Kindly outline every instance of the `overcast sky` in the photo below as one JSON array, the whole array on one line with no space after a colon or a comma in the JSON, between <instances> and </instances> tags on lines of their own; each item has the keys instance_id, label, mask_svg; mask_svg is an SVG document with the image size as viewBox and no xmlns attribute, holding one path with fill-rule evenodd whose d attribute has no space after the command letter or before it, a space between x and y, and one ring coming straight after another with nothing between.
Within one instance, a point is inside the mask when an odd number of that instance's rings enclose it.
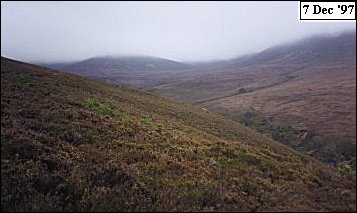
<instances>
[{"instance_id":1,"label":"overcast sky","mask_svg":"<svg viewBox=\"0 0 357 213\"><path fill-rule=\"evenodd\" d=\"M1 55L30 62L49 62L78 60L101 55L149 55L185 61L196 61L232 58L244 54L260 51L271 46L319 33L330 33L347 30L355 30L355 22L304 23L298 22L298 2L5 2L1 1Z\"/></svg>"}]
</instances>

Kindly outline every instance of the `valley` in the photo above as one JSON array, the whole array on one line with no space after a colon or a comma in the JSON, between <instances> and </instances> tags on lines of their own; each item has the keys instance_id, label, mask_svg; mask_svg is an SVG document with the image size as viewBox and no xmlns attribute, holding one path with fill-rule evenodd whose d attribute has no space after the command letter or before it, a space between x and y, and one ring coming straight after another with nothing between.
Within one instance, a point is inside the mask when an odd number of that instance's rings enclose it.
<instances>
[{"instance_id":1,"label":"valley","mask_svg":"<svg viewBox=\"0 0 357 213\"><path fill-rule=\"evenodd\" d=\"M261 52L229 60L195 64L188 64L150 57L106 58L93 58L81 62L59 66L51 65L46 66L100 80L109 83L126 85L173 99L185 101L208 109L246 125L295 149L303 152L332 165L337 166L349 165L355 170L356 164L356 73L355 32L347 32L336 36L315 36L291 43L269 48ZM301 134L306 134L301 141ZM153 67L146 65L157 64Z\"/></svg>"}]
</instances>

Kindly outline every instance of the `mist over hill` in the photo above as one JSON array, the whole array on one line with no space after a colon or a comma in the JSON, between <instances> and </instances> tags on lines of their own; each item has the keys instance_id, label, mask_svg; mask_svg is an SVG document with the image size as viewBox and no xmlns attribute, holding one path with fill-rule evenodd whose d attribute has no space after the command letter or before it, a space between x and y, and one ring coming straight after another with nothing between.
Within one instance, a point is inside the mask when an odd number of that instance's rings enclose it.
<instances>
[{"instance_id":1,"label":"mist over hill","mask_svg":"<svg viewBox=\"0 0 357 213\"><path fill-rule=\"evenodd\" d=\"M356 54L356 31L346 31L338 34L319 34L296 41L271 47L262 51L227 60L203 63L199 63L199 66L209 69L224 69L268 63L278 63L282 64L295 63L320 63L327 62L332 60L337 61L349 60L353 59Z\"/></svg>"}]
</instances>

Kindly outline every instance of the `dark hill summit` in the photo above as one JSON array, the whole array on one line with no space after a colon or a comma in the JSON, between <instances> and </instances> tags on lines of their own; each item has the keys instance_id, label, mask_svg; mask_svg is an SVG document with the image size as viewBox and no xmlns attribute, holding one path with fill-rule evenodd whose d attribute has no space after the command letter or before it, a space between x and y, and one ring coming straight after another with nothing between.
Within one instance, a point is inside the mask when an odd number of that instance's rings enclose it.
<instances>
[{"instance_id":1,"label":"dark hill summit","mask_svg":"<svg viewBox=\"0 0 357 213\"><path fill-rule=\"evenodd\" d=\"M138 87L156 82L158 79L177 72L182 72L192 67L186 64L166 59L148 56L137 56L113 57L107 56L109 57L94 57L82 61L71 63L47 64L42 64L43 66L92 78L98 79L110 83L133 85Z\"/></svg>"}]
</instances>

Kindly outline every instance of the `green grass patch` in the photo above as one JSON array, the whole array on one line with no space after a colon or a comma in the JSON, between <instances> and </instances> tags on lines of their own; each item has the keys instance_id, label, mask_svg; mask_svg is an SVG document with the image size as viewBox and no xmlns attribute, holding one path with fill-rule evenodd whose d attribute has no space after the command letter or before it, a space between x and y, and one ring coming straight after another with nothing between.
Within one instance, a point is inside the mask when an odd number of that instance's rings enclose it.
<instances>
[{"instance_id":1,"label":"green grass patch","mask_svg":"<svg viewBox=\"0 0 357 213\"><path fill-rule=\"evenodd\" d=\"M341 164L337 167L340 172L340 173L345 174L349 174L353 173L353 171L352 166L348 164L343 163Z\"/></svg>"},{"instance_id":2,"label":"green grass patch","mask_svg":"<svg viewBox=\"0 0 357 213\"><path fill-rule=\"evenodd\" d=\"M149 117L143 116L140 118L140 122L143 124L148 125L152 123L152 121Z\"/></svg>"},{"instance_id":3,"label":"green grass patch","mask_svg":"<svg viewBox=\"0 0 357 213\"><path fill-rule=\"evenodd\" d=\"M102 103L97 100L91 98L87 98L84 103L88 108L97 110L106 115L110 115L108 116L113 117L116 115L115 112L116 107L113 103L105 104Z\"/></svg>"}]
</instances>

